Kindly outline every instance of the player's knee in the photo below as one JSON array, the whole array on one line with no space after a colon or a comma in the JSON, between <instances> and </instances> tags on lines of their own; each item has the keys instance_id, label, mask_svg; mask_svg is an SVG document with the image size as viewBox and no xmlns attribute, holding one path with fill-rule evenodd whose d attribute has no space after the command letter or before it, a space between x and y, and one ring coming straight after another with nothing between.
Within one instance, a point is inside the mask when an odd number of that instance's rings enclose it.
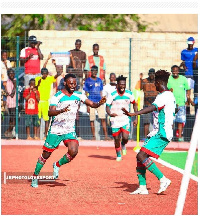
<instances>
[{"instance_id":1,"label":"player's knee","mask_svg":"<svg viewBox=\"0 0 200 218\"><path fill-rule=\"evenodd\" d=\"M78 154L78 147L71 147L68 151L69 155L73 158Z\"/></svg>"},{"instance_id":2,"label":"player's knee","mask_svg":"<svg viewBox=\"0 0 200 218\"><path fill-rule=\"evenodd\" d=\"M42 155L44 159L47 159L51 156L52 152L50 152L43 150L43 154Z\"/></svg>"}]
</instances>

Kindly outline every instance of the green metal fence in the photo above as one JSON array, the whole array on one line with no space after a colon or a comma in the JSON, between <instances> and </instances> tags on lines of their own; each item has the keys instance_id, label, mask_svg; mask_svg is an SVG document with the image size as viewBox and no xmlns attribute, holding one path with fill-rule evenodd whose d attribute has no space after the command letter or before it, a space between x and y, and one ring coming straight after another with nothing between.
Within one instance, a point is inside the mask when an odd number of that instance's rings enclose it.
<instances>
[{"instance_id":1,"label":"green metal fence","mask_svg":"<svg viewBox=\"0 0 200 218\"><path fill-rule=\"evenodd\" d=\"M142 39L138 37L136 38L109 39L103 38L96 38L85 40L87 39L82 40L82 45L81 50L85 51L88 56L92 54L92 46L94 43L98 43L100 47L99 54L104 56L106 64L106 81L109 82L109 75L111 72L115 72L117 76L122 74L127 77L127 88L133 91L136 83L139 79L139 75L142 71L144 78L148 76L148 71L150 68L170 70L171 66L175 64L180 65L180 51L186 47L186 41L174 41L174 39ZM16 139L26 139L25 126L24 100L22 96L24 88L23 79L24 67L20 65L19 55L22 48L28 46L28 42L27 37L21 37L11 38L1 37L2 50L7 50L9 58L15 71L17 82L17 91L20 95L19 105L16 109L16 122L15 135ZM62 37L58 38L48 37L38 39L43 42L40 47L45 59L41 61L41 69L49 53L53 51L67 51L74 48L74 43L76 39L71 37L67 38ZM92 138L90 127L89 117L83 104L79 113L79 122L77 128L80 137L84 139L88 139ZM184 130L184 135L185 141L189 141L190 139L195 117L193 107L191 108L190 114L187 115L187 121ZM4 119L2 121L1 137L6 139L4 133L8 127L9 114L5 113ZM104 139L100 120L97 118L95 123L97 139ZM47 66L50 72L55 73L55 69L52 63L50 61ZM141 115L140 138L144 138L143 131L143 119ZM136 128L132 127L130 138L136 139ZM40 139L43 139L44 124L42 120ZM111 129L109 125L107 125L109 135L111 136ZM141 109L143 105L143 96L141 96Z\"/></svg>"}]
</instances>

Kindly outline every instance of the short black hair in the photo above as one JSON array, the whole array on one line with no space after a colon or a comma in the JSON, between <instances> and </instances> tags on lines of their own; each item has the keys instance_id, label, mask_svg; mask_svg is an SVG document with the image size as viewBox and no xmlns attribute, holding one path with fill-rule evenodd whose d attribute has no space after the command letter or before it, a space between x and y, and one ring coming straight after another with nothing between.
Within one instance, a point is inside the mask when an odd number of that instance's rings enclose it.
<instances>
[{"instance_id":1,"label":"short black hair","mask_svg":"<svg viewBox=\"0 0 200 218\"><path fill-rule=\"evenodd\" d=\"M12 73L10 72L15 73L14 69L12 68L8 68L7 73L8 74Z\"/></svg>"},{"instance_id":2,"label":"short black hair","mask_svg":"<svg viewBox=\"0 0 200 218\"><path fill-rule=\"evenodd\" d=\"M170 73L164 70L160 70L162 69L158 70L155 74L155 80L160 81L166 82L167 84L170 74Z\"/></svg>"},{"instance_id":3,"label":"short black hair","mask_svg":"<svg viewBox=\"0 0 200 218\"><path fill-rule=\"evenodd\" d=\"M171 68L171 72L173 68L178 68L179 70L179 66L175 65L174 64Z\"/></svg>"},{"instance_id":4,"label":"short black hair","mask_svg":"<svg viewBox=\"0 0 200 218\"><path fill-rule=\"evenodd\" d=\"M98 66L94 65L91 67L91 72L93 70L98 71Z\"/></svg>"},{"instance_id":5,"label":"short black hair","mask_svg":"<svg viewBox=\"0 0 200 218\"><path fill-rule=\"evenodd\" d=\"M73 77L71 78L76 78L76 76L74 74L70 73L69 73L65 75L64 80L65 82L68 78Z\"/></svg>"},{"instance_id":6,"label":"short black hair","mask_svg":"<svg viewBox=\"0 0 200 218\"><path fill-rule=\"evenodd\" d=\"M29 81L29 86L31 82L34 81L35 83L35 79L33 78L32 77Z\"/></svg>"},{"instance_id":7,"label":"short black hair","mask_svg":"<svg viewBox=\"0 0 200 218\"><path fill-rule=\"evenodd\" d=\"M122 74L121 76L119 76L116 78L117 82L117 83L122 80L126 81L126 78L128 77L124 77Z\"/></svg>"},{"instance_id":8,"label":"short black hair","mask_svg":"<svg viewBox=\"0 0 200 218\"><path fill-rule=\"evenodd\" d=\"M81 44L81 40L80 39L76 39L75 43L76 43L80 42Z\"/></svg>"},{"instance_id":9,"label":"short black hair","mask_svg":"<svg viewBox=\"0 0 200 218\"><path fill-rule=\"evenodd\" d=\"M100 47L99 46L99 44L95 43L94 45L93 43L93 48L96 46Z\"/></svg>"},{"instance_id":10,"label":"short black hair","mask_svg":"<svg viewBox=\"0 0 200 218\"><path fill-rule=\"evenodd\" d=\"M48 72L49 73L47 68L42 68L41 70L41 74L43 74L43 72Z\"/></svg>"}]
</instances>

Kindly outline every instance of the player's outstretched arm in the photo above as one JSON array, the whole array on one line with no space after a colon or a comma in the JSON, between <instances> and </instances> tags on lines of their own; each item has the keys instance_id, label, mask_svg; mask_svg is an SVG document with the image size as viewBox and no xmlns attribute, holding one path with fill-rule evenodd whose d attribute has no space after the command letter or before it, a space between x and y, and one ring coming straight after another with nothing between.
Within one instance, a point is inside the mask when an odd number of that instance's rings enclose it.
<instances>
[{"instance_id":1,"label":"player's outstretched arm","mask_svg":"<svg viewBox=\"0 0 200 218\"><path fill-rule=\"evenodd\" d=\"M69 107L71 105L68 105L68 106L62 109L58 110L56 110L56 106L51 106L49 107L48 116L56 116L64 112L66 112L70 110Z\"/></svg>"},{"instance_id":2,"label":"player's outstretched arm","mask_svg":"<svg viewBox=\"0 0 200 218\"><path fill-rule=\"evenodd\" d=\"M89 106L93 108L97 108L106 102L106 97L104 97L106 96L102 97L100 101L96 103L88 99L86 99L85 103L88 107Z\"/></svg>"},{"instance_id":3,"label":"player's outstretched arm","mask_svg":"<svg viewBox=\"0 0 200 218\"><path fill-rule=\"evenodd\" d=\"M137 111L134 113L132 113L128 112L125 108L122 108L122 112L123 111L125 115L130 116L135 116L148 113L152 112L157 109L156 108L154 105L152 105L148 107L140 110L141 111Z\"/></svg>"}]
</instances>

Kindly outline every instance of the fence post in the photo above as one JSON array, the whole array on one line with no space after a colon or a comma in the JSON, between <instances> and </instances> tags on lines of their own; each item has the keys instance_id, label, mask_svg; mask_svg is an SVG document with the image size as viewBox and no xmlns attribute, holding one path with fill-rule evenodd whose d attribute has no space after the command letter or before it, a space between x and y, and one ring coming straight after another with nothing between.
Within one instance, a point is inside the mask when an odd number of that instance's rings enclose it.
<instances>
[{"instance_id":1,"label":"fence post","mask_svg":"<svg viewBox=\"0 0 200 218\"><path fill-rule=\"evenodd\" d=\"M16 139L18 139L18 115L19 117L18 110L18 92L19 80L18 76L19 78L19 43L20 37L18 36L15 38L17 39L16 52L16 124L15 129L16 135Z\"/></svg>"},{"instance_id":2,"label":"fence post","mask_svg":"<svg viewBox=\"0 0 200 218\"><path fill-rule=\"evenodd\" d=\"M132 44L132 38L129 38L129 89L131 92L131 57L132 59L131 54L132 56L131 51L132 47L131 42Z\"/></svg>"}]
</instances>

